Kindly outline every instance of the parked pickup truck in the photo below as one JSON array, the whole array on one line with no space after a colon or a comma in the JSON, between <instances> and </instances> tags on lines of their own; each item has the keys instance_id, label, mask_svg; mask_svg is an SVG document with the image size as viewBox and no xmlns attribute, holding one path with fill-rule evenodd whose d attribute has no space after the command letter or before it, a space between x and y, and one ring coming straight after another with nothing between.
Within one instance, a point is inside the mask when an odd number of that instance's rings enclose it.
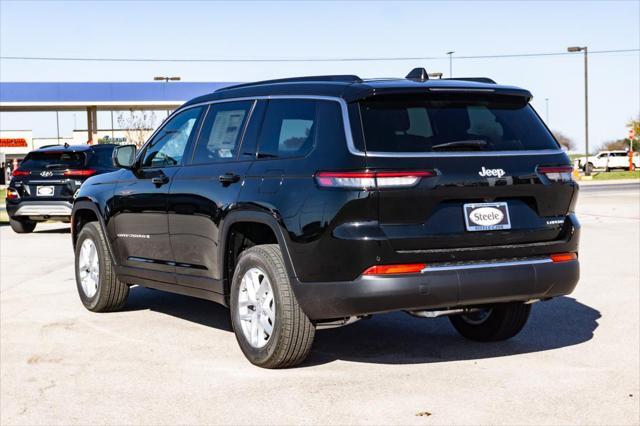
<instances>
[{"instance_id":1,"label":"parked pickup truck","mask_svg":"<svg viewBox=\"0 0 640 426\"><path fill-rule=\"evenodd\" d=\"M590 172L595 169L603 169L608 172L612 169L628 169L629 165L629 156L628 151L618 150L620 151L600 151L596 156L582 157L574 160L576 166L586 172L587 170ZM640 155L636 152L633 156L633 170L640 166Z\"/></svg>"}]
</instances>

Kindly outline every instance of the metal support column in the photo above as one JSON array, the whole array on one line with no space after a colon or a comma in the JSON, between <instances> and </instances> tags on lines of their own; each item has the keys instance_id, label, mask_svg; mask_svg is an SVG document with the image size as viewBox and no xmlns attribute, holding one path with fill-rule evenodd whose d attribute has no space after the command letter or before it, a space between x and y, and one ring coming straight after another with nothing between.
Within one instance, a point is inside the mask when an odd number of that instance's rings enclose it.
<instances>
[{"instance_id":1,"label":"metal support column","mask_svg":"<svg viewBox=\"0 0 640 426\"><path fill-rule=\"evenodd\" d=\"M88 139L87 143L92 144L97 143L97 107L87 107L87 125Z\"/></svg>"}]
</instances>

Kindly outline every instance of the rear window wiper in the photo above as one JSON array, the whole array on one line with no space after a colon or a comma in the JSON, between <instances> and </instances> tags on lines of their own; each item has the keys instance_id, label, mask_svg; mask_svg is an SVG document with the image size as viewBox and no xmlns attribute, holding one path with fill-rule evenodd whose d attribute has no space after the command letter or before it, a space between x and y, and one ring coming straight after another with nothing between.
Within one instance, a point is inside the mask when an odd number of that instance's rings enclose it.
<instances>
[{"instance_id":1,"label":"rear window wiper","mask_svg":"<svg viewBox=\"0 0 640 426\"><path fill-rule=\"evenodd\" d=\"M440 144L432 146L432 150L446 150L452 148L454 149L459 148L475 148L479 149L484 147L488 145L487 141L481 140L464 140L460 141L457 141L445 143Z\"/></svg>"},{"instance_id":2,"label":"rear window wiper","mask_svg":"<svg viewBox=\"0 0 640 426\"><path fill-rule=\"evenodd\" d=\"M45 165L45 168L49 169L50 168L64 168L68 166L67 164L57 163L51 163L53 164L49 164Z\"/></svg>"}]
</instances>

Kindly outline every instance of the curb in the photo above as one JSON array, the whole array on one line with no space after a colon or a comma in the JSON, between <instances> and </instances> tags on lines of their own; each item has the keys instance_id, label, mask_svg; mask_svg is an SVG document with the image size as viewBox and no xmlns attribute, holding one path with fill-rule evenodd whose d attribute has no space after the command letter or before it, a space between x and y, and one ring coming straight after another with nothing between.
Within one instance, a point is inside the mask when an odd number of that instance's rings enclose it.
<instances>
[{"instance_id":1,"label":"curb","mask_svg":"<svg viewBox=\"0 0 640 426\"><path fill-rule=\"evenodd\" d=\"M581 186L587 186L608 185L617 185L634 184L632 183L640 184L640 179L613 179L611 180L581 180L575 181Z\"/></svg>"}]
</instances>

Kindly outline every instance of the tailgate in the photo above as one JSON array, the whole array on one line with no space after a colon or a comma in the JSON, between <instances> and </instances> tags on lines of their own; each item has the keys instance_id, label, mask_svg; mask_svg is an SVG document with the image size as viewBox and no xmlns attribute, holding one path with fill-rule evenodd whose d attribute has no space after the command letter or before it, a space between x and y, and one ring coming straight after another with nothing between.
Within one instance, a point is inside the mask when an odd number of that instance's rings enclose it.
<instances>
[{"instance_id":1,"label":"tailgate","mask_svg":"<svg viewBox=\"0 0 640 426\"><path fill-rule=\"evenodd\" d=\"M492 246L552 241L561 235L567 214L571 211L577 186L571 179L570 161L528 102L527 97L481 92L445 92L430 94L376 95L358 102L368 170L394 175L410 172L423 173L418 181L391 181L382 186L378 179L379 224L395 251L403 251Z\"/></svg>"},{"instance_id":2,"label":"tailgate","mask_svg":"<svg viewBox=\"0 0 640 426\"><path fill-rule=\"evenodd\" d=\"M577 186L573 181L554 182L538 170L540 166L567 164L566 156L561 153L554 155L527 155L503 157L493 156L474 156L407 159L409 158L368 158L369 167L377 169L382 166L396 170L432 170L436 172L435 176L422 179L417 186L411 188L378 190L379 210L379 223L394 249L398 251L471 247L516 244L556 240L562 232L566 217L572 208ZM495 176L481 176L489 170L498 171Z\"/></svg>"}]
</instances>

